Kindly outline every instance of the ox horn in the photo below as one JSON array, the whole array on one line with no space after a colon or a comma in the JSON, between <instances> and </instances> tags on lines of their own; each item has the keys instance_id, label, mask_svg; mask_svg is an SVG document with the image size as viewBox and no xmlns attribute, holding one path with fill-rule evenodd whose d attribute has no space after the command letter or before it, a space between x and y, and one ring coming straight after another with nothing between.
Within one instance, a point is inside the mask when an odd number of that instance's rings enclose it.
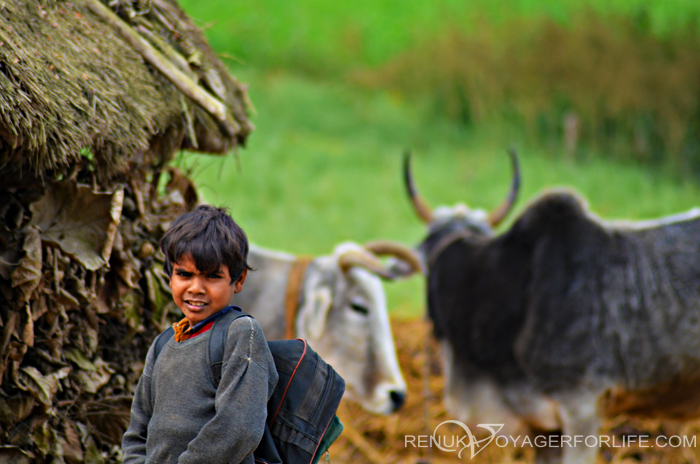
<instances>
[{"instance_id":1,"label":"ox horn","mask_svg":"<svg viewBox=\"0 0 700 464\"><path fill-rule=\"evenodd\" d=\"M404 179L407 191L415 211L420 219L427 224L431 223L433 219L433 213L430 207L421 196L415 187L412 177L410 165L411 151L409 150L404 153Z\"/></svg>"},{"instance_id":2,"label":"ox horn","mask_svg":"<svg viewBox=\"0 0 700 464\"><path fill-rule=\"evenodd\" d=\"M379 259L370 252L366 250L352 250L339 255L338 264L342 272L345 273L349 271L351 267L356 266L363 267L383 278L390 279L392 278L391 273L387 270Z\"/></svg>"},{"instance_id":3,"label":"ox horn","mask_svg":"<svg viewBox=\"0 0 700 464\"><path fill-rule=\"evenodd\" d=\"M513 172L513 177L510 191L507 198L503 201L504 202L488 215L488 221L492 227L496 227L508 214L511 210L517 198L520 184L520 177L519 164L516 150L512 146L508 150L511 160Z\"/></svg>"},{"instance_id":4,"label":"ox horn","mask_svg":"<svg viewBox=\"0 0 700 464\"><path fill-rule=\"evenodd\" d=\"M423 272L421 263L414 251L407 247L398 243L387 241L373 241L364 245L365 248L374 254L380 256L386 256L384 255L394 256L399 259L408 263L415 272L421 273Z\"/></svg>"}]
</instances>

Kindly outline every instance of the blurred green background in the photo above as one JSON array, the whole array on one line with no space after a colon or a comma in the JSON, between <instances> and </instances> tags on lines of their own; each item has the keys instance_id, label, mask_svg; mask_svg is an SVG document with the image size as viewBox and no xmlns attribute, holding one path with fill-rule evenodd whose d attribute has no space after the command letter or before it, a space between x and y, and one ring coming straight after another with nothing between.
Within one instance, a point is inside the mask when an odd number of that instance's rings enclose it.
<instances>
[{"instance_id":1,"label":"blurred green background","mask_svg":"<svg viewBox=\"0 0 700 464\"><path fill-rule=\"evenodd\" d=\"M396 240L412 246L425 231L409 206L401 180L401 158L407 148L414 152L414 173L419 189L433 206L460 203L489 210L499 204L508 189L511 174L506 150L512 143L520 153L523 185L514 216L534 197L552 186L573 188L586 198L593 213L607 219L646 219L698 207L700 171L700 3L683 0L650 1L438 0L359 0L352 2L257 0L185 0L180 3L206 32L209 41L238 79L248 84L257 128L237 158L181 154L174 163L191 174L207 202L230 207L233 215L257 245L298 253L325 254L342 241ZM386 285L392 315L411 318L423 313L423 282L418 278Z\"/></svg>"}]
</instances>

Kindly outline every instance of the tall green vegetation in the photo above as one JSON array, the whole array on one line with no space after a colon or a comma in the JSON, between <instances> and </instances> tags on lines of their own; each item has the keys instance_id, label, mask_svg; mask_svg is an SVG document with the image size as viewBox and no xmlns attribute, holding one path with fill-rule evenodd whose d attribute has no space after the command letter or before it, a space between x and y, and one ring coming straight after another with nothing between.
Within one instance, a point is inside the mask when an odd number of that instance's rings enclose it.
<instances>
[{"instance_id":1,"label":"tall green vegetation","mask_svg":"<svg viewBox=\"0 0 700 464\"><path fill-rule=\"evenodd\" d=\"M275 0L180 0L181 4L189 14L207 26L207 36L215 49L226 53L259 70L285 68L295 72L312 70L323 75L383 64L422 41L437 37L447 28L455 27L468 33L481 25L498 27L516 20L530 21L545 17L566 25L588 8L604 16L611 14L632 16L646 13L653 33L663 36L692 21L700 12L700 3L687 0L488 0L358 0L351 2L331 2L323 0L298 0L294 2Z\"/></svg>"},{"instance_id":2,"label":"tall green vegetation","mask_svg":"<svg viewBox=\"0 0 700 464\"><path fill-rule=\"evenodd\" d=\"M479 130L501 125L509 134L521 129L530 139L551 152L576 159L598 156L662 167L687 177L700 177L700 34L698 27L700 3L683 0L556 1L534 0L441 0L406 2L395 0L359 0L351 3L305 0L289 3L275 0L205 1L184 0L183 5L191 15L211 24L207 34L216 50L256 70L280 70L325 79L338 79L375 88L392 90L403 97L426 103L434 115L446 115Z\"/></svg>"},{"instance_id":3,"label":"tall green vegetation","mask_svg":"<svg viewBox=\"0 0 700 464\"><path fill-rule=\"evenodd\" d=\"M538 21L515 21L498 28L482 27L469 34L454 28L441 37L412 49L378 69L360 74L359 80L373 86L395 88L408 95L429 96L436 111L477 127L504 121L508 129L521 128L536 142L574 159L600 153L617 160L636 160L653 165L668 165L677 173L700 175L700 32L694 23L661 36L652 32L648 13L633 17L603 17L590 10L565 26L547 17Z\"/></svg>"}]
</instances>

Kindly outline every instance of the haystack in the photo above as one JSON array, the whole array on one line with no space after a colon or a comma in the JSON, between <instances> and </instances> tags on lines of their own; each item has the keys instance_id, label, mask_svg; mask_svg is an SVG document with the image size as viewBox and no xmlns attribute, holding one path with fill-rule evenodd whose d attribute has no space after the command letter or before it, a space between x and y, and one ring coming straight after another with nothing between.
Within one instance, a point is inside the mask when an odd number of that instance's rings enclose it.
<instances>
[{"instance_id":1,"label":"haystack","mask_svg":"<svg viewBox=\"0 0 700 464\"><path fill-rule=\"evenodd\" d=\"M172 0L113 0L104 4L97 0L10 0L0 3L0 328L0 462L33 462L100 463L120 460L120 439L128 422L130 401L149 346L155 335L176 316L157 244L172 218L197 197L193 183L167 163L179 149L225 154L243 145L253 126L248 122L246 88L230 76L191 21Z\"/></svg>"}]
</instances>

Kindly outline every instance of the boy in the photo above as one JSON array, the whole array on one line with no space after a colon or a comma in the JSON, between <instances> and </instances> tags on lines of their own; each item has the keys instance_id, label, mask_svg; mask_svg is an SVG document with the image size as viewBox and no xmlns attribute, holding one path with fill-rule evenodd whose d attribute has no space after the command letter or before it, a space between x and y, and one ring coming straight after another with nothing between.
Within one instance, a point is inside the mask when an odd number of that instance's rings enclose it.
<instances>
[{"instance_id":1,"label":"boy","mask_svg":"<svg viewBox=\"0 0 700 464\"><path fill-rule=\"evenodd\" d=\"M176 218L161 240L160 247L165 259L164 270L169 276L174 301L186 317L174 325L175 335L165 345L155 362L154 345L149 349L144 369L136 389L132 405L130 425L123 438L124 463L200 463L205 464L254 463L252 454L263 434L266 417L266 405L278 380L277 372L261 328L254 319L247 317L236 318L229 326L219 387L215 388L210 377L209 348L210 329L215 319L230 310L229 303L233 294L241 291L249 268L247 263L248 243L244 232L223 209L202 205Z\"/></svg>"}]
</instances>

